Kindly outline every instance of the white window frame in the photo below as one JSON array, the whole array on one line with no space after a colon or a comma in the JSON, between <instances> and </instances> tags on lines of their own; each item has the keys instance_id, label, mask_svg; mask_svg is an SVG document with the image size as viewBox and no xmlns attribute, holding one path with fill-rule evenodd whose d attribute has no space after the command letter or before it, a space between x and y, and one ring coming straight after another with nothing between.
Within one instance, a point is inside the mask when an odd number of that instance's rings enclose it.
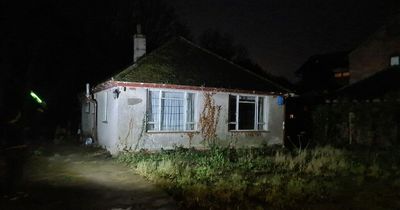
<instances>
[{"instance_id":1,"label":"white window frame","mask_svg":"<svg viewBox=\"0 0 400 210\"><path fill-rule=\"evenodd\" d=\"M146 104L146 131L150 133L153 132L192 132L197 131L197 123L198 119L197 112L197 94L196 92L186 91L175 90L155 89L147 89L147 96L146 103L149 104L149 100L151 100L150 96L150 92L157 92L157 90L159 95L158 98L158 117L157 122L149 122L148 118L149 114L149 108ZM183 117L184 121L183 123L184 129L182 130L161 130L161 122L162 117L161 113L162 109L162 99L166 99L162 97L163 93L163 92L184 93L183 104ZM194 103L193 110L193 122L188 122L187 119L187 104L188 94L193 94L193 105ZM158 125L154 127L158 129L150 130L148 129L148 125L149 123L153 124L157 123ZM193 129L189 130L187 127L188 124L193 124Z\"/></svg>"},{"instance_id":2,"label":"white window frame","mask_svg":"<svg viewBox=\"0 0 400 210\"><path fill-rule=\"evenodd\" d=\"M236 108L235 113L235 120L234 122L230 120L228 124L235 124L235 129L230 129L228 125L228 130L231 131L267 131L268 129L268 117L269 113L267 108L268 108L267 104L269 103L268 98L269 97L263 96L254 95L238 94L231 94L228 96L233 96L236 98L236 102L235 107ZM246 96L255 97L254 106L255 111L254 122L254 129L239 129L239 121L240 123L239 114L239 107L240 103L254 103L252 102L240 102L240 97ZM260 123L259 118L259 99L263 97L263 105L262 103L263 109L263 116L261 116L263 119L262 123ZM230 108L228 108L228 115L230 115L229 110L230 112ZM259 129L259 125L263 125L261 129ZM231 105L229 101L228 106Z\"/></svg>"},{"instance_id":3,"label":"white window frame","mask_svg":"<svg viewBox=\"0 0 400 210\"><path fill-rule=\"evenodd\" d=\"M390 66L399 66L400 64L400 56L398 55L393 55L395 56L391 56L390 59Z\"/></svg>"}]
</instances>

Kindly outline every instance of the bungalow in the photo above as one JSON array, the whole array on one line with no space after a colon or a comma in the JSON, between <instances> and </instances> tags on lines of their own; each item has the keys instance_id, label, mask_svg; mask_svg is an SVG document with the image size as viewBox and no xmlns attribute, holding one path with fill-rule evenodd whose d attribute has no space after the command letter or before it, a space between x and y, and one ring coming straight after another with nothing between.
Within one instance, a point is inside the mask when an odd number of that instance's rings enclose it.
<instances>
[{"instance_id":1,"label":"bungalow","mask_svg":"<svg viewBox=\"0 0 400 210\"><path fill-rule=\"evenodd\" d=\"M146 149L150 150L171 149L176 146L202 148L212 145L219 145L237 147L258 147L264 145L283 144L285 107L283 101L284 97L289 91L283 87L204 49L181 37L172 39L159 48L145 56L145 36L139 33L134 36L134 64L128 67L92 89L93 95L88 93L83 102L82 117L82 125L83 133L94 137L98 144L115 154L123 150L135 150Z\"/></svg>"}]
</instances>

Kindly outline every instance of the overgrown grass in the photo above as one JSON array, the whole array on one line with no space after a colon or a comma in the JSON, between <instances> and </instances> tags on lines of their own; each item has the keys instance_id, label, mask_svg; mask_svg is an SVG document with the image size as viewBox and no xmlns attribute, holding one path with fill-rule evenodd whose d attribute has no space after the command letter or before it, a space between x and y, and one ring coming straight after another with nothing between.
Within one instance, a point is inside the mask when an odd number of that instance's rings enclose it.
<instances>
[{"instance_id":1,"label":"overgrown grass","mask_svg":"<svg viewBox=\"0 0 400 210\"><path fill-rule=\"evenodd\" d=\"M242 208L261 209L266 207L275 209L292 208L304 204L327 202L331 202L336 195L349 190L358 188L368 182L396 179L400 173L398 166L400 162L398 158L392 158L391 163L387 162L384 155L373 154L374 158L359 158L364 156L354 155L353 151L338 149L328 146L302 151L289 151L281 148L269 149L243 149L215 148L205 151L198 151L191 149L177 148L173 151L163 151L156 153L152 153L145 151L134 153L126 152L119 155L117 160L137 169L138 173L168 190L178 200L182 201L182 206L186 208ZM397 181L392 183L393 188L400 189Z\"/></svg>"}]
</instances>

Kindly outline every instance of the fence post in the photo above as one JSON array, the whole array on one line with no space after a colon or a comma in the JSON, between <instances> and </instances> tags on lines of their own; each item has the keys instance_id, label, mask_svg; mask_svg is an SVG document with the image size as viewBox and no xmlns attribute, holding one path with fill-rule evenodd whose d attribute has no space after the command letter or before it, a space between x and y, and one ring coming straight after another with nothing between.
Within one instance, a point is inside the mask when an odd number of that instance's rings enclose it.
<instances>
[{"instance_id":1,"label":"fence post","mask_svg":"<svg viewBox=\"0 0 400 210\"><path fill-rule=\"evenodd\" d=\"M353 120L355 116L353 112L349 112L348 117L349 125L348 123L349 127L349 143L351 146L353 139Z\"/></svg>"}]
</instances>

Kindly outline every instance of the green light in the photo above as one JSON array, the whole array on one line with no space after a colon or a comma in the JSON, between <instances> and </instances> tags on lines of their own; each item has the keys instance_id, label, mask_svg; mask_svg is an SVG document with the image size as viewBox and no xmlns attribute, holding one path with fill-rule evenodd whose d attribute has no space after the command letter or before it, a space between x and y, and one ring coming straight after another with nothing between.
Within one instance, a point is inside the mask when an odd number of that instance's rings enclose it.
<instances>
[{"instance_id":1,"label":"green light","mask_svg":"<svg viewBox=\"0 0 400 210\"><path fill-rule=\"evenodd\" d=\"M39 97L40 96L36 95L32 90L30 93L30 95L40 104L44 103L43 102Z\"/></svg>"}]
</instances>

